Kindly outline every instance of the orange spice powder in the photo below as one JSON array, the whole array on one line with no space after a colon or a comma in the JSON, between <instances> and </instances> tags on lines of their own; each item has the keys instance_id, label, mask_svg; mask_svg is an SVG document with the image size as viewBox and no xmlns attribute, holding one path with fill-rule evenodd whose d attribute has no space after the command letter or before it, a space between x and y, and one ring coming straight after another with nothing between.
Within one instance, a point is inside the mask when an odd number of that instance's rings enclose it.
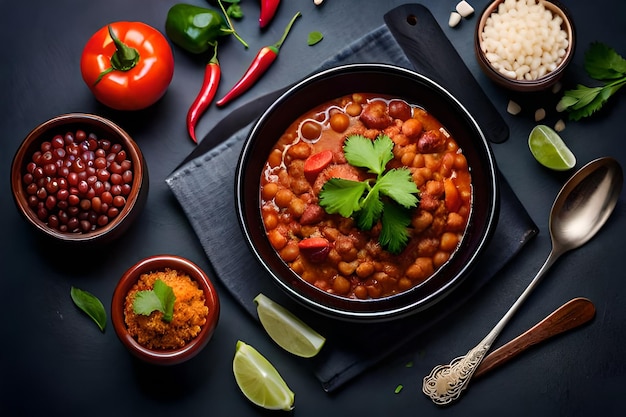
<instances>
[{"instance_id":1,"label":"orange spice powder","mask_svg":"<svg viewBox=\"0 0 626 417\"><path fill-rule=\"evenodd\" d=\"M197 283L186 274L179 271L168 268L162 271L158 271L142 274L139 280L131 289L125 298L125 321L129 332L141 345L151 349L175 349L183 347L200 333L202 327L206 322L208 312L203 291L199 288ZM163 313L155 311L148 316L133 313L133 304L137 291L153 290L154 282L159 279L172 288L175 296L173 319L168 323L162 320Z\"/></svg>"}]
</instances>

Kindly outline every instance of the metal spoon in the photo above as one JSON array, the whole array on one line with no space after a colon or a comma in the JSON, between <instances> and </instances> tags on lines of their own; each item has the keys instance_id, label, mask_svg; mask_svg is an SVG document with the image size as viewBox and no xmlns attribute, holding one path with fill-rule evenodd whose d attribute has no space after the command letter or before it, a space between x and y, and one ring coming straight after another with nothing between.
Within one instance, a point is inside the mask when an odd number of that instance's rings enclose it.
<instances>
[{"instance_id":1,"label":"metal spoon","mask_svg":"<svg viewBox=\"0 0 626 417\"><path fill-rule=\"evenodd\" d=\"M545 262L528 286L497 324L478 345L469 351L466 355L453 359L449 364L436 366L423 381L423 391L435 404L444 405L458 399L470 381L472 376L496 338L538 283L545 273L561 255L584 244L592 238L605 223L612 213L620 194L623 183L623 174L621 166L615 159L604 157L590 162L575 173L566 183L556 197L550 213L549 224L552 248Z\"/></svg>"},{"instance_id":2,"label":"metal spoon","mask_svg":"<svg viewBox=\"0 0 626 417\"><path fill-rule=\"evenodd\" d=\"M505 363L528 348L557 335L580 326L590 321L595 315L595 307L591 301L586 298L578 297L569 301L550 314L531 328L492 352L484 358L474 373L472 378L476 378Z\"/></svg>"}]
</instances>

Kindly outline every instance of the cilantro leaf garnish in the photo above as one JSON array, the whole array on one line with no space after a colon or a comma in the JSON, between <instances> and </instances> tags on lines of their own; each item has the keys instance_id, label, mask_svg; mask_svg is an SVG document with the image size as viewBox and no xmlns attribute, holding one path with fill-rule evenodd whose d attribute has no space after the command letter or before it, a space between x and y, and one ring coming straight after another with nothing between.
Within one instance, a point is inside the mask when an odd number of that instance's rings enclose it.
<instances>
[{"instance_id":1,"label":"cilantro leaf garnish","mask_svg":"<svg viewBox=\"0 0 626 417\"><path fill-rule=\"evenodd\" d=\"M163 315L162 320L166 322L171 322L173 315L174 302L176 298L171 287L158 278L155 282L152 290L137 291L133 305L133 310L136 314L149 315L154 311L160 311Z\"/></svg>"},{"instance_id":2,"label":"cilantro leaf garnish","mask_svg":"<svg viewBox=\"0 0 626 417\"><path fill-rule=\"evenodd\" d=\"M369 172L379 176L384 172L386 165L393 157L392 151L394 144L388 136L382 135L373 141L361 135L352 135L347 138L344 144L344 153L347 161L352 165L356 167L368 168Z\"/></svg>"},{"instance_id":3,"label":"cilantro leaf garnish","mask_svg":"<svg viewBox=\"0 0 626 417\"><path fill-rule=\"evenodd\" d=\"M361 230L370 230L379 220L381 224L381 233L378 238L381 246L392 253L398 253L403 250L409 239L410 210L417 205L418 199L416 195L419 191L408 169L404 167L386 170L387 163L393 159L393 141L386 135L380 135L373 141L361 135L351 135L345 140L343 148L346 159L353 166L366 169L377 176L360 182L338 178L332 178L324 184L319 195L320 206L329 214L337 213L344 217L353 217Z\"/></svg>"},{"instance_id":4,"label":"cilantro leaf garnish","mask_svg":"<svg viewBox=\"0 0 626 417\"><path fill-rule=\"evenodd\" d=\"M605 83L600 86L591 87L579 84L573 89L565 91L563 96L557 105L557 110L561 111L568 110L570 120L578 120L591 115L600 109L608 100L615 93L626 84L626 60L613 49L600 42L594 42L586 52L584 66L589 76Z\"/></svg>"},{"instance_id":5,"label":"cilantro leaf garnish","mask_svg":"<svg viewBox=\"0 0 626 417\"><path fill-rule=\"evenodd\" d=\"M381 245L387 248L390 253L398 253L402 251L408 242L409 238L409 233L407 228L411 221L410 211L389 202L385 202L382 214L381 231L379 238Z\"/></svg>"}]
</instances>

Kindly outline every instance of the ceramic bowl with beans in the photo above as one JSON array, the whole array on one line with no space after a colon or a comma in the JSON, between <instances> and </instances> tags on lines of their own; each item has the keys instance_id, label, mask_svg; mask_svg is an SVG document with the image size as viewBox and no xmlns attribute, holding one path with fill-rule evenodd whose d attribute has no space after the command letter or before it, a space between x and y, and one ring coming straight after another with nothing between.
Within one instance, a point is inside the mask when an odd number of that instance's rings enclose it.
<instances>
[{"instance_id":1,"label":"ceramic bowl with beans","mask_svg":"<svg viewBox=\"0 0 626 417\"><path fill-rule=\"evenodd\" d=\"M28 134L16 152L11 169L11 182L13 196L18 209L29 223L46 236L69 243L99 243L108 242L120 236L130 225L145 205L148 192L148 171L140 148L124 130L111 121L93 114L73 113L55 117L39 125Z\"/></svg>"},{"instance_id":2,"label":"ceramic bowl with beans","mask_svg":"<svg viewBox=\"0 0 626 417\"><path fill-rule=\"evenodd\" d=\"M239 222L249 248L274 282L288 295L317 313L344 320L369 322L391 320L421 311L441 301L468 276L490 240L497 223L499 196L495 159L481 129L463 106L444 88L418 73L391 65L377 64L353 64L328 69L312 75L296 84L273 103L253 126L243 146L235 176L236 200ZM344 208L371 196L364 197L355 184L372 183L372 176L354 156L367 154L372 140L375 148L390 147L385 169L409 174L407 179L419 189L419 202L404 211L387 198L382 199L382 217L368 226L362 226L360 214L338 212L332 206ZM329 205L322 194L331 181L339 190L330 200L338 201L339 193L351 194L352 202ZM386 222L398 213L407 226L388 233ZM391 244L390 233L398 237L406 232L405 246ZM359 140L363 152L346 151L345 144Z\"/></svg>"},{"instance_id":3,"label":"ceramic bowl with beans","mask_svg":"<svg viewBox=\"0 0 626 417\"><path fill-rule=\"evenodd\" d=\"M208 344L217 326L220 313L220 303L217 291L209 277L198 265L183 257L165 254L151 256L141 260L129 268L122 276L114 290L111 306L111 319L116 333L121 342L133 356L143 361L158 365L176 365L193 358ZM173 318L169 323L161 322L161 312L156 311L139 319L132 311L132 304L137 292L157 277L173 288L175 296Z\"/></svg>"},{"instance_id":4,"label":"ceramic bowl with beans","mask_svg":"<svg viewBox=\"0 0 626 417\"><path fill-rule=\"evenodd\" d=\"M535 92L549 89L560 80L567 66L573 57L576 39L573 20L566 8L556 0L495 0L486 7L477 23L474 42L475 52L479 65L485 74L496 84L510 90L520 92Z\"/></svg>"}]
</instances>

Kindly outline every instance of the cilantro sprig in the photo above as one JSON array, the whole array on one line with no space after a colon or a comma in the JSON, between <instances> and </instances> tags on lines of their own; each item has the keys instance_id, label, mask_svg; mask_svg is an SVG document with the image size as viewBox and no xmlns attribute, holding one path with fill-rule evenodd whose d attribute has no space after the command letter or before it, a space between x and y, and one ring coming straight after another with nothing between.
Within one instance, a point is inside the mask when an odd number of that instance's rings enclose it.
<instances>
[{"instance_id":1,"label":"cilantro sprig","mask_svg":"<svg viewBox=\"0 0 626 417\"><path fill-rule=\"evenodd\" d=\"M403 167L387 170L385 165L393 159L393 141L386 135L380 135L373 141L361 135L351 135L346 139L343 148L346 159L353 166L367 169L374 177L361 182L339 178L332 178L324 184L319 195L319 202L326 212L332 214L337 213L344 217L353 217L361 230L370 230L379 220L381 224L381 232L378 239L381 246L390 252L397 254L403 250L409 239L408 227L411 220L410 209L417 205L418 199L416 195L419 191L408 169Z\"/></svg>"},{"instance_id":2,"label":"cilantro sprig","mask_svg":"<svg viewBox=\"0 0 626 417\"><path fill-rule=\"evenodd\" d=\"M143 290L136 293L134 302L133 303L133 310L136 314L149 315L154 311L160 311L163 315L162 320L168 323L172 321L174 304L176 298L171 287L158 278L155 282L152 290Z\"/></svg>"},{"instance_id":3,"label":"cilantro sprig","mask_svg":"<svg viewBox=\"0 0 626 417\"><path fill-rule=\"evenodd\" d=\"M563 96L557 105L557 111L567 111L571 120L578 120L591 115L597 111L622 87L626 84L626 60L613 49L600 42L594 42L586 52L584 66L589 76L594 79L604 83L600 86L591 87L579 84L573 89L565 91Z\"/></svg>"}]
</instances>

